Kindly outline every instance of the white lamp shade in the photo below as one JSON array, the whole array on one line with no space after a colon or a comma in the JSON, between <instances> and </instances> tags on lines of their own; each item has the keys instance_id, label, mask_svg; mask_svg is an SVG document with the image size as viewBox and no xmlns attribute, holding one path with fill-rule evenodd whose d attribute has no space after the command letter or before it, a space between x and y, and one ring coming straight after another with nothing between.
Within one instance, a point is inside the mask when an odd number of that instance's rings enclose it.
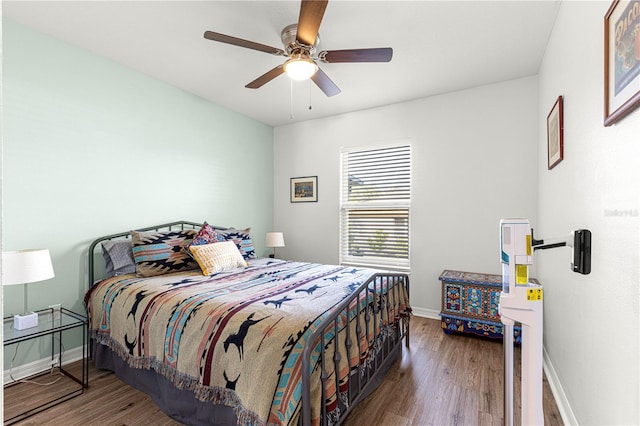
<instances>
[{"instance_id":1,"label":"white lamp shade","mask_svg":"<svg viewBox=\"0 0 640 426\"><path fill-rule=\"evenodd\" d=\"M283 234L282 232L270 232L266 234L266 239L265 246L269 248L283 247L285 246Z\"/></svg>"},{"instance_id":2,"label":"white lamp shade","mask_svg":"<svg viewBox=\"0 0 640 426\"><path fill-rule=\"evenodd\" d=\"M22 284L41 281L53 278L55 276L51 260L51 257L48 249L26 249L28 250L11 251L2 253L2 285L11 285Z\"/></svg>"}]
</instances>

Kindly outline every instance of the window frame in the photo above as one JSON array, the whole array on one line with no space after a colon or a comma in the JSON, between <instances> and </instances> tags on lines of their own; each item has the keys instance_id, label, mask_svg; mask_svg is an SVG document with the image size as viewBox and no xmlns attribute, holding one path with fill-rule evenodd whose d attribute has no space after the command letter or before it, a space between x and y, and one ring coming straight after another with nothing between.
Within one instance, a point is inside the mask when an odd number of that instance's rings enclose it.
<instances>
[{"instance_id":1,"label":"window frame","mask_svg":"<svg viewBox=\"0 0 640 426\"><path fill-rule=\"evenodd\" d=\"M411 214L412 200L411 196L413 183L412 174L413 165L412 154L413 148L410 141L403 140L398 142L364 146L342 147L340 154L340 191L339 214L339 264L346 265L373 267L409 272L411 268ZM408 193L407 199L395 200L383 199L356 201L347 199L350 187L349 176L349 155L355 153L362 153L380 151L388 149L398 149L407 151L404 155L408 157L408 169L404 172L408 177L409 182L404 184L402 189ZM400 258L391 256L353 255L348 253L349 247L348 239L350 234L348 230L349 223L353 223L353 217L348 217L349 212L358 212L371 213L377 210L388 212L395 210L401 211L401 216L406 217L406 223L397 229L406 229L406 256ZM386 226L386 230L394 230L393 226ZM402 239L397 246L402 246Z\"/></svg>"}]
</instances>

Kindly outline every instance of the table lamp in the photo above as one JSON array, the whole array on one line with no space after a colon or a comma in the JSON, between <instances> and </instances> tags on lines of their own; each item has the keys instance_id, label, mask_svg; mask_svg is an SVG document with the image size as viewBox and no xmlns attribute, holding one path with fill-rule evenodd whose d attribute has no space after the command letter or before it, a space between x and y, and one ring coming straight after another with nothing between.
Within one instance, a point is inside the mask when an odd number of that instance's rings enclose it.
<instances>
[{"instance_id":1,"label":"table lamp","mask_svg":"<svg viewBox=\"0 0 640 426\"><path fill-rule=\"evenodd\" d=\"M49 251L48 249L27 249L25 250L2 252L2 286L20 284L24 285L24 308L23 315L14 315L14 329L21 330L38 326L38 315L34 312L28 313L27 292L27 284L50 279L54 277L54 272Z\"/></svg>"},{"instance_id":2,"label":"table lamp","mask_svg":"<svg viewBox=\"0 0 640 426\"><path fill-rule=\"evenodd\" d=\"M273 253L268 256L271 258L275 258L276 248L285 246L283 234L282 232L270 232L266 234L266 239L265 246L268 248L273 248Z\"/></svg>"}]
</instances>

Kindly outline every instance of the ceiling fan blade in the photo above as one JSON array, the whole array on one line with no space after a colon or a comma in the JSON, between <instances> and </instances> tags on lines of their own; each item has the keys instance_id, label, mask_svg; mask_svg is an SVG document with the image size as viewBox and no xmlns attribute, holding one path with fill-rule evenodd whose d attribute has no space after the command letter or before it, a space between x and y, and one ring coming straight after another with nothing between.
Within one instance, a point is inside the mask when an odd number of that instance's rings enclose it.
<instances>
[{"instance_id":1,"label":"ceiling fan blade","mask_svg":"<svg viewBox=\"0 0 640 426\"><path fill-rule=\"evenodd\" d=\"M209 31L205 31L204 36L207 39L228 44L260 51L271 54L279 56L284 56L284 51L281 49L258 43L215 32Z\"/></svg>"},{"instance_id":2,"label":"ceiling fan blade","mask_svg":"<svg viewBox=\"0 0 640 426\"><path fill-rule=\"evenodd\" d=\"M259 88L285 72L283 65L279 65L259 77L245 86L247 88L255 89Z\"/></svg>"},{"instance_id":3,"label":"ceiling fan blade","mask_svg":"<svg viewBox=\"0 0 640 426\"><path fill-rule=\"evenodd\" d=\"M319 67L317 71L311 78L315 84L324 92L326 96L330 97L339 94L341 91L329 77Z\"/></svg>"},{"instance_id":4,"label":"ceiling fan blade","mask_svg":"<svg viewBox=\"0 0 640 426\"><path fill-rule=\"evenodd\" d=\"M367 62L390 62L393 56L393 48L371 48L369 49L358 49L336 50L319 52L318 59L324 62L329 63Z\"/></svg>"},{"instance_id":5,"label":"ceiling fan blade","mask_svg":"<svg viewBox=\"0 0 640 426\"><path fill-rule=\"evenodd\" d=\"M300 43L307 46L314 46L322 19L329 0L302 0L298 22L296 38L299 44Z\"/></svg>"}]
</instances>

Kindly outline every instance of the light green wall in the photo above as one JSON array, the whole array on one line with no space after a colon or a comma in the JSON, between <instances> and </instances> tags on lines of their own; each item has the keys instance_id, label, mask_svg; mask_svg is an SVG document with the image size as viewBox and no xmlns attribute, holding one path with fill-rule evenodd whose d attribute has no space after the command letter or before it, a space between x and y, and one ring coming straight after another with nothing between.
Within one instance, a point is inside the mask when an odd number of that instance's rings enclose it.
<instances>
[{"instance_id":1,"label":"light green wall","mask_svg":"<svg viewBox=\"0 0 640 426\"><path fill-rule=\"evenodd\" d=\"M2 242L5 250L40 247L50 248L56 276L53 280L29 285L29 309L38 309L56 303L83 313L82 299L86 286L86 251L91 241L102 235L175 220L207 221L211 224L251 228L258 254L264 254L264 234L271 229L273 198L273 128L265 125L100 57L24 27L5 18L3 22L3 211ZM22 285L4 289L4 314L21 313L23 306Z\"/></svg>"}]
</instances>

